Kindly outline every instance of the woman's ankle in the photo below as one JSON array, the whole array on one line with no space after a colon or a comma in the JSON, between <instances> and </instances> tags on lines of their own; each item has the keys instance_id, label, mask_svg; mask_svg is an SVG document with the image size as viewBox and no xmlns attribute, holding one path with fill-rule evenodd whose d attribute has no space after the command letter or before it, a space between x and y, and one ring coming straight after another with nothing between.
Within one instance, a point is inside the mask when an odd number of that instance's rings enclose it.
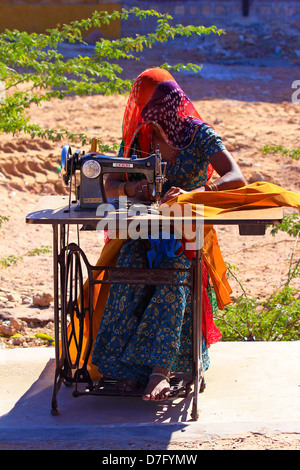
<instances>
[{"instance_id":1,"label":"woman's ankle","mask_svg":"<svg viewBox=\"0 0 300 470\"><path fill-rule=\"evenodd\" d=\"M164 375L168 378L170 378L170 370L162 366L154 366L153 371L152 369L152 373L160 373Z\"/></svg>"}]
</instances>

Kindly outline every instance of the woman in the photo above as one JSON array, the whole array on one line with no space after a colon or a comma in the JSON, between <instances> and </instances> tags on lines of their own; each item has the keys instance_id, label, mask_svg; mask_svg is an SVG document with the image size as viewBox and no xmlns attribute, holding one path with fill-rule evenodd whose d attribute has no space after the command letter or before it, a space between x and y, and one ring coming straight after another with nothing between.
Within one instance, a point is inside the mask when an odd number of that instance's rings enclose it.
<instances>
[{"instance_id":1,"label":"woman","mask_svg":"<svg viewBox=\"0 0 300 470\"><path fill-rule=\"evenodd\" d=\"M187 372L191 370L191 297L188 287L125 285L112 285L94 346L92 362L104 376L119 379L118 386L128 391L134 390L140 383L145 386L143 400L162 400L168 397L170 388L169 383L170 374L175 371ZM144 157L152 153L158 145L163 158L167 162L166 175L167 180L163 186L163 203L180 194L193 191L213 191L234 189L245 185L244 179L237 165L212 127L203 121L191 102L168 72L161 69L148 69L137 78L130 94L124 115L123 126L123 138L119 154L128 157L133 154ZM123 195L145 201L151 200L147 179L132 177L120 173L108 175L105 188L107 196L116 197ZM213 323L212 318L213 294L204 265L204 305L205 329L203 339L203 358L204 370L209 366L207 347L220 339L220 333ZM128 240L122 245L117 266L149 267L149 242L144 240ZM161 267L185 268L191 265L190 255L183 246L171 256L164 253L157 264ZM207 184L214 168L220 177L213 183ZM182 279L188 274L178 273L177 277Z\"/></svg>"}]
</instances>

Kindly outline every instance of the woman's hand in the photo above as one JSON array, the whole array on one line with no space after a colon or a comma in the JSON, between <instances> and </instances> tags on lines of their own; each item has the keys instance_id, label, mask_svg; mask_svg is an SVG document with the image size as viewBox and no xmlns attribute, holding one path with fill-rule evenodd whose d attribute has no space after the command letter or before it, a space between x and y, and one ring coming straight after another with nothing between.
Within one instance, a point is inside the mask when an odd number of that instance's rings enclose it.
<instances>
[{"instance_id":1,"label":"woman's hand","mask_svg":"<svg viewBox=\"0 0 300 470\"><path fill-rule=\"evenodd\" d=\"M134 188L135 196L138 199L144 201L153 201L154 199L151 194L150 188L147 180L145 179L143 179L135 184Z\"/></svg>"},{"instance_id":2,"label":"woman's hand","mask_svg":"<svg viewBox=\"0 0 300 470\"><path fill-rule=\"evenodd\" d=\"M162 198L160 201L160 204L166 203L169 200L181 194L184 194L188 192L178 187L171 187L167 192Z\"/></svg>"}]
</instances>

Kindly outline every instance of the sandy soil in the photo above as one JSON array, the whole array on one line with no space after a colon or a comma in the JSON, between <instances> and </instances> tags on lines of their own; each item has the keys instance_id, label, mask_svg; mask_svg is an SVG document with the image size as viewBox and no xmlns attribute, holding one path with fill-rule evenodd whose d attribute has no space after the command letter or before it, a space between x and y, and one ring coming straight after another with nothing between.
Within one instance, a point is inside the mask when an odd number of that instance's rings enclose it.
<instances>
[{"instance_id":1,"label":"sandy soil","mask_svg":"<svg viewBox=\"0 0 300 470\"><path fill-rule=\"evenodd\" d=\"M63 194L67 191L62 185L59 171L61 148L66 142L47 142L22 135L16 136L0 135L0 180L1 216L9 216L9 221L3 223L0 233L1 247L0 258L21 257L14 265L0 269L0 318L17 318L23 326L23 333L26 337L21 344L8 338L2 338L2 347L23 347L35 345L45 346L44 341L33 337L40 326L44 331L53 336L53 302L47 307L41 308L31 303L35 295L52 294L52 253L45 253L34 257L27 254L29 250L52 245L51 226L25 225L25 217L42 195L51 194ZM201 78L186 74L176 77L184 90L190 95L203 118L214 126L240 166L248 183L263 180L278 184L289 190L300 192L300 162L279 154L265 156L261 150L264 145L270 144L282 145L291 149L299 146L300 118L300 106L291 102L291 83L298 78L295 68L284 68L252 69L255 74L252 78L246 69L238 69L230 66L225 69L238 75L234 80L206 77L204 72ZM238 277L252 296L264 297L285 282L291 255L294 248L294 240L282 232L273 237L268 229L266 235L261 237L240 237L236 227L217 228L224 258L239 268ZM75 132L83 132L101 139L104 143L115 144L120 141L122 118L126 100L124 96L105 97L95 96L85 98L73 97L62 101L54 100L30 111L33 121L45 127L63 127ZM268 436L250 435L197 443L199 449L258 448L299 448L298 435ZM91 262L96 261L102 245L93 232L85 232L81 237L81 243ZM134 77L145 68L143 63L124 72ZM234 299L241 293L239 286L232 280ZM170 449L188 448L188 443L170 444ZM70 239L77 240L77 233L71 228ZM299 289L299 278L292 284ZM285 209L285 214L290 213L291 209ZM299 246L295 256L299 258Z\"/></svg>"},{"instance_id":2,"label":"sandy soil","mask_svg":"<svg viewBox=\"0 0 300 470\"><path fill-rule=\"evenodd\" d=\"M201 458L200 452L206 450L234 450L238 451L247 450L300 450L300 444L299 435L296 433L281 433L271 434L257 433L253 432L242 435L226 436L207 436L191 441L175 441L166 446L160 442L143 443L129 442L130 443L118 444L107 442L99 443L98 441L80 442L77 443L65 441L36 441L33 443L10 443L0 444L0 450L89 450L112 451L112 457L115 450L131 451L130 455L135 455L137 450L138 458L143 458L146 454L153 456L157 453L168 454L169 450L171 455L176 455L177 450L179 455L194 453L198 454L197 461Z\"/></svg>"}]
</instances>

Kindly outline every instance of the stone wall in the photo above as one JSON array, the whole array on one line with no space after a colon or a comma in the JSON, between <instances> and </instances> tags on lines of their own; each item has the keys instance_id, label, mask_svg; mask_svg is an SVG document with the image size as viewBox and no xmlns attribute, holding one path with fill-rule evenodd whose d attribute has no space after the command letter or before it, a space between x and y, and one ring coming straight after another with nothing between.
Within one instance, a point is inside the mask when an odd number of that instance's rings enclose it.
<instances>
[{"instance_id":1,"label":"stone wall","mask_svg":"<svg viewBox=\"0 0 300 470\"><path fill-rule=\"evenodd\" d=\"M227 24L238 23L240 22L246 24L257 22L263 22L273 20L288 22L300 21L300 0L218 0L188 0L184 1L180 0L142 0L138 2L131 0L122 0L121 6L127 9L137 4L140 8L153 9L162 13L168 12L174 17L174 23L202 25L206 25L216 24L219 28ZM122 30L130 27L128 22L124 24ZM132 25L136 22L133 18Z\"/></svg>"}]
</instances>

